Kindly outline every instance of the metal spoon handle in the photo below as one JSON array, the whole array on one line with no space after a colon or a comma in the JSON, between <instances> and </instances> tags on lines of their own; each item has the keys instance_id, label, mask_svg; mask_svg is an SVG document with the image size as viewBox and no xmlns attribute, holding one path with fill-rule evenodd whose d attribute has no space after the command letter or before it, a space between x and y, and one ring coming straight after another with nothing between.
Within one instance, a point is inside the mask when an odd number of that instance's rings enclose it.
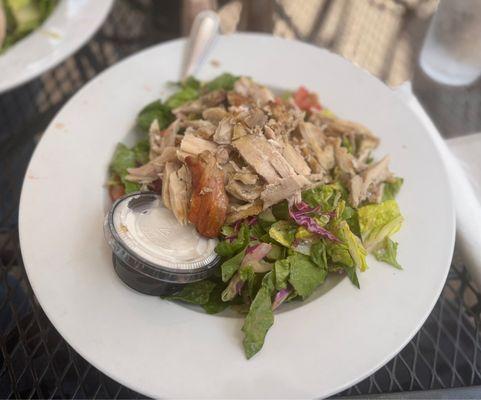
<instances>
[{"instance_id":1,"label":"metal spoon handle","mask_svg":"<svg viewBox=\"0 0 481 400\"><path fill-rule=\"evenodd\" d=\"M183 68L182 66L181 80L184 80L195 73L197 69L203 61L219 31L219 17L215 12L209 10L201 12L197 15L193 23L185 54Z\"/></svg>"}]
</instances>

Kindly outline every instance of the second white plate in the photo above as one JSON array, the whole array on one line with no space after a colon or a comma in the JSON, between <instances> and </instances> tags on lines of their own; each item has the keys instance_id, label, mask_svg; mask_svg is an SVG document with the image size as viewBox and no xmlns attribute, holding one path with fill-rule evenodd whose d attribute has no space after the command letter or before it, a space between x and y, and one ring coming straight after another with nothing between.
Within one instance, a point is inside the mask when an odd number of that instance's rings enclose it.
<instances>
[{"instance_id":1,"label":"second white plate","mask_svg":"<svg viewBox=\"0 0 481 400\"><path fill-rule=\"evenodd\" d=\"M15 44L4 53L0 55L0 93L4 92L22 84L40 75L64 60L89 40L98 29L106 18L113 4L113 0L60 0L58 5L43 25Z\"/></svg>"}]
</instances>

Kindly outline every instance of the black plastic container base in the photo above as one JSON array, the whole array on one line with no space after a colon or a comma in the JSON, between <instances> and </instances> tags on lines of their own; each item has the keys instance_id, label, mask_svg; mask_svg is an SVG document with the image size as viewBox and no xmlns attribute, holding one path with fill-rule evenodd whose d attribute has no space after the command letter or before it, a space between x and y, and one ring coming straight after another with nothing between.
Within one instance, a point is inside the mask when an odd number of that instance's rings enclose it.
<instances>
[{"instance_id":1,"label":"black plastic container base","mask_svg":"<svg viewBox=\"0 0 481 400\"><path fill-rule=\"evenodd\" d=\"M180 291L184 285L182 284L175 284L167 282L163 282L150 277L141 275L139 272L134 270L125 263L120 260L113 254L113 263L115 271L123 282L128 286L135 290L144 294L156 296L167 296Z\"/></svg>"}]
</instances>

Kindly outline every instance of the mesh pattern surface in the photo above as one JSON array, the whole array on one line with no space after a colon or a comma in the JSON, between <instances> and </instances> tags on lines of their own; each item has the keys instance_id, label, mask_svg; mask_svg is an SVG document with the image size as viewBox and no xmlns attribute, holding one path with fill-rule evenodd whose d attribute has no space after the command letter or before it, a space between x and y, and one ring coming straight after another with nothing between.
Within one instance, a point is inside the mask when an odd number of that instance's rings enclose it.
<instances>
[{"instance_id":1,"label":"mesh pattern surface","mask_svg":"<svg viewBox=\"0 0 481 400\"><path fill-rule=\"evenodd\" d=\"M25 274L18 241L18 203L23 176L32 153L43 131L57 111L82 85L107 67L135 51L180 35L180 11L176 0L117 0L108 19L92 40L73 56L54 69L35 80L0 96L0 386L0 398L137 398L141 396L107 377L84 360L67 344L48 320L36 300ZM415 70L415 56L430 16L436 6L434 1L314 0L283 0L273 3L273 30L275 34L299 38L332 49L357 63L390 84L396 84L410 78ZM463 264L454 262L442 294L428 320L409 344L391 361L370 377L339 395L358 395L473 386L481 384L481 354L479 325L480 295L472 286ZM472 129L478 125L476 103L465 101L449 116L442 112L443 108L432 99L428 106L438 124L451 117L448 129ZM466 98L474 89L461 93L452 93L442 100L450 105L459 96ZM466 122L462 125L457 115L465 115Z\"/></svg>"}]
</instances>

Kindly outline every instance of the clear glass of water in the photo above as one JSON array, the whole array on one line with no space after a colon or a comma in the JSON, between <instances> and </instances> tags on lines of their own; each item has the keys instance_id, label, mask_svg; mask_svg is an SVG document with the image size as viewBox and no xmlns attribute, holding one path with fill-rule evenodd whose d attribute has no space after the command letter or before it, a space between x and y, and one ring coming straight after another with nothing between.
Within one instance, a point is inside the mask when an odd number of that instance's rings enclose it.
<instances>
[{"instance_id":1,"label":"clear glass of water","mask_svg":"<svg viewBox=\"0 0 481 400\"><path fill-rule=\"evenodd\" d=\"M441 0L427 33L420 56L420 64L425 73L438 82L449 85L468 86L481 76L481 0Z\"/></svg>"}]
</instances>

